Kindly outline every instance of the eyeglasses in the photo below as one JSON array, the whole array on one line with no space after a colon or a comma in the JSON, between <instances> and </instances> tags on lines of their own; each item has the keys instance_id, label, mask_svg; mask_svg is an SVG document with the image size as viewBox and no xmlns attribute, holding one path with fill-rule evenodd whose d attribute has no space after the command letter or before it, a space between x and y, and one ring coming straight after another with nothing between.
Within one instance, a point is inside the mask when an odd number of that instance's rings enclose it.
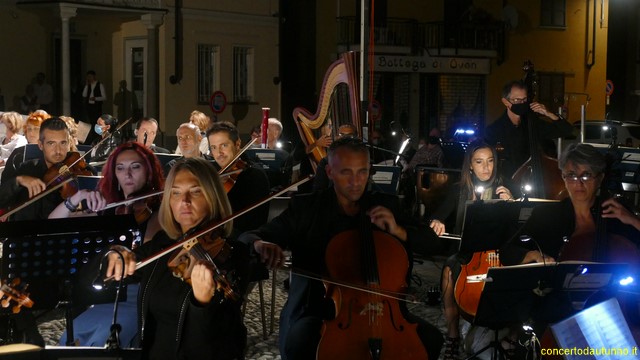
<instances>
[{"instance_id":1,"label":"eyeglasses","mask_svg":"<svg viewBox=\"0 0 640 360\"><path fill-rule=\"evenodd\" d=\"M508 101L512 104L520 104L528 102L528 98L524 97L526 98L509 98Z\"/></svg>"},{"instance_id":2,"label":"eyeglasses","mask_svg":"<svg viewBox=\"0 0 640 360\"><path fill-rule=\"evenodd\" d=\"M566 181L569 182L576 183L579 181L582 183L586 183L592 181L598 177L600 175L594 175L590 173L587 172L580 175L573 173L566 174L562 174L562 178Z\"/></svg>"},{"instance_id":3,"label":"eyeglasses","mask_svg":"<svg viewBox=\"0 0 640 360\"><path fill-rule=\"evenodd\" d=\"M178 136L178 141L188 141L194 138L192 137L194 136L188 135L186 136Z\"/></svg>"}]
</instances>

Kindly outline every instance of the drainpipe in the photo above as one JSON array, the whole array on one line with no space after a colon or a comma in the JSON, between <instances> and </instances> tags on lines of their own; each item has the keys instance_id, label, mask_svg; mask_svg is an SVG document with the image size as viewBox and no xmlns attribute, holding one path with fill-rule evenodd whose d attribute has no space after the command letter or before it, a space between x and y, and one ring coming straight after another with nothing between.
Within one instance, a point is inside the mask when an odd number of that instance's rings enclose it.
<instances>
[{"instance_id":1,"label":"drainpipe","mask_svg":"<svg viewBox=\"0 0 640 360\"><path fill-rule=\"evenodd\" d=\"M181 81L183 76L183 28L182 5L182 0L175 0L175 29L174 33L175 51L175 57L174 62L175 64L174 75L171 75L169 79L170 83L175 85Z\"/></svg>"}]
</instances>

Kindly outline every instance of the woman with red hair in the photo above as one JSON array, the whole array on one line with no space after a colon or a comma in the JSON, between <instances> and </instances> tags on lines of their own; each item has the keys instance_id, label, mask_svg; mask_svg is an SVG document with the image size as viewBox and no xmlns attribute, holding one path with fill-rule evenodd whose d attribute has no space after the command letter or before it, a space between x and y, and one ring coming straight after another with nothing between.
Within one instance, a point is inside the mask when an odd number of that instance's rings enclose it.
<instances>
[{"instance_id":1,"label":"woman with red hair","mask_svg":"<svg viewBox=\"0 0 640 360\"><path fill-rule=\"evenodd\" d=\"M150 240L161 229L158 219L158 209L161 202L160 196L147 198L127 207L123 206L102 211L106 204L115 203L142 195L164 191L164 177L162 167L156 156L148 149L141 144L134 142L129 142L120 145L111 153L102 170L103 177L98 183L96 191L81 190L68 198L51 213L49 218L68 217L77 214L84 216L92 214L104 215L125 214L131 212L148 214L139 225L139 238L134 240L132 247ZM77 342L83 346L103 346L110 333L110 325L113 308L113 304L97 304L74 319L74 334ZM136 309L138 285L131 284L127 290L127 301L119 304L119 322L122 326L120 337L123 345L128 346L135 336L137 329L137 309ZM87 211L77 211L84 199L86 202ZM60 343L66 344L66 334L63 334ZM140 220L138 215L135 219Z\"/></svg>"}]
</instances>

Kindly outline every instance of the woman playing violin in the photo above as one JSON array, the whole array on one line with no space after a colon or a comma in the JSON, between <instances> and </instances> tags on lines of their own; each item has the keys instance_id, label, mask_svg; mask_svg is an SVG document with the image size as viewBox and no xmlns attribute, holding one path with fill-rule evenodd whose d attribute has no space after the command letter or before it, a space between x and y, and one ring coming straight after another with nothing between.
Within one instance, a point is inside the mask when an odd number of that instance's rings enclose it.
<instances>
[{"instance_id":1,"label":"woman playing violin","mask_svg":"<svg viewBox=\"0 0 640 360\"><path fill-rule=\"evenodd\" d=\"M62 203L50 214L49 218L56 218L67 217L74 213L81 203L85 200L89 210L94 212L102 210L105 205L119 202L141 195L162 191L164 187L164 177L159 161L152 152L140 144L133 142L129 142L120 145L112 152L103 168L103 176L99 182L96 191L81 190ZM150 240L160 228L157 211L160 203L159 197L145 199L126 205L106 211L106 215L134 213L141 216L142 220L139 224L143 242Z\"/></svg>"},{"instance_id":2,"label":"woman playing violin","mask_svg":"<svg viewBox=\"0 0 640 360\"><path fill-rule=\"evenodd\" d=\"M140 239L133 241L137 244L151 240L161 228L158 220L159 196L148 198L107 210L102 210L106 205L119 202L136 196L162 191L164 187L164 176L158 159L151 151L142 145L134 142L120 144L112 152L103 168L103 176L95 191L80 190L62 203L50 214L49 218L60 218L72 216L103 215L134 213L138 222ZM102 346L110 333L109 324L113 309L112 304L96 304L78 316L74 321L74 335L81 346ZM138 286L131 284L127 290L127 301L120 304L119 311L119 321L122 326L120 337L123 344L128 346L137 333L136 305ZM88 211L76 211L83 200L86 204ZM60 340L61 345L67 343L66 332Z\"/></svg>"},{"instance_id":3,"label":"woman playing violin","mask_svg":"<svg viewBox=\"0 0 640 360\"><path fill-rule=\"evenodd\" d=\"M0 208L7 208L20 204L42 192L46 189L47 185L44 180L45 176L51 168L64 162L70 153L70 139L69 130L65 122L59 118L50 118L43 122L40 129L38 144L43 154L43 158L30 160L22 163L15 172L15 177L3 179L0 189ZM11 217L14 220L46 219L53 209L63 200L59 192L54 192L21 210Z\"/></svg>"},{"instance_id":4,"label":"woman playing violin","mask_svg":"<svg viewBox=\"0 0 640 360\"><path fill-rule=\"evenodd\" d=\"M510 242L501 249L501 260L503 264L510 265L538 262L549 262L570 260L583 261L618 262L629 263L634 278L638 278L640 255L638 248L639 231L622 221L629 223L628 212L617 211L618 202L608 200L604 202L596 195L605 176L606 163L604 155L592 146L587 144L570 144L559 159L559 165L569 197L561 202L547 204L536 207L521 233L536 240L525 242ZM549 294L533 316L540 325L555 321L576 311L567 302ZM630 324L632 328L638 329L638 324ZM639 332L634 335L638 339ZM638 305L636 296L636 311Z\"/></svg>"},{"instance_id":5,"label":"woman playing violin","mask_svg":"<svg viewBox=\"0 0 640 360\"><path fill-rule=\"evenodd\" d=\"M438 236L445 234L445 221L452 214L456 213L456 226L461 227L463 219L465 204L467 200L512 199L512 193L505 187L499 184L503 183L498 174L497 159L496 152L494 148L482 142L478 141L469 144L463 162L460 183L452 188L444 202L435 212L430 223L431 227ZM460 272L462 264L468 263L471 258L471 254L463 254L457 253L448 258L442 272L441 284L444 312L448 330L444 353L444 359L457 359L459 355L460 337L458 307L454 298L454 286Z\"/></svg>"},{"instance_id":6,"label":"woman playing violin","mask_svg":"<svg viewBox=\"0 0 640 360\"><path fill-rule=\"evenodd\" d=\"M160 209L160 220L163 230L157 234L151 242L143 245L132 252L124 248L119 248L125 259L124 271L117 254L110 254L107 275L119 279L123 270L126 277L133 275L141 280L141 293L139 305L139 320L143 353L143 358L162 359L241 359L246 341L246 329L243 324L240 307L241 301L227 298L218 290L211 263L198 262L191 274L191 285L175 277L167 265L168 254L136 272L136 260L143 259L170 245L195 229L220 220L231 214L231 208L219 178L212 165L203 159L182 159L172 169L168 176ZM240 279L237 289L241 299L243 292L248 252L244 246L233 242L232 254L224 264L216 264ZM223 237L230 235L232 223L227 223L221 228L213 231Z\"/></svg>"}]
</instances>

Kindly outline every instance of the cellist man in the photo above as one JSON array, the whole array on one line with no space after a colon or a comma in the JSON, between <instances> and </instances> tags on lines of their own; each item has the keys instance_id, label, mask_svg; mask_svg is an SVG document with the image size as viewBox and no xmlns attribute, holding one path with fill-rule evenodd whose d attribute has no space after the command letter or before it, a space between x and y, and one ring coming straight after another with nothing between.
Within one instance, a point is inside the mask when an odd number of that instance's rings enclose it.
<instances>
[{"instance_id":1,"label":"cellist man","mask_svg":"<svg viewBox=\"0 0 640 360\"><path fill-rule=\"evenodd\" d=\"M16 176L2 180L0 187L0 208L5 209L17 206L46 190L47 185L44 180L45 176L51 167L61 163L66 159L70 150L70 133L65 121L57 117L53 117L46 120L41 124L38 145L43 154L43 158L25 161L16 170ZM15 220L25 220L46 219L51 211L63 200L59 191L55 191L14 214L10 219Z\"/></svg>"},{"instance_id":2,"label":"cellist man","mask_svg":"<svg viewBox=\"0 0 640 360\"><path fill-rule=\"evenodd\" d=\"M545 145L552 139L571 135L573 128L565 119L546 109L545 105L537 102L532 102L528 94L526 85L521 81L516 80L506 83L502 90L502 102L506 109L504 113L485 129L485 142L499 149L498 143L504 148L499 155L502 161L500 165L501 176L506 180L511 179L512 175L530 158L530 140L532 136L529 132L529 122L532 121L533 128L537 132L536 137L542 143L539 145ZM544 117L551 121L546 121L538 117ZM542 149L547 150L548 146ZM553 149L552 145L549 150Z\"/></svg>"},{"instance_id":3,"label":"cellist man","mask_svg":"<svg viewBox=\"0 0 640 360\"><path fill-rule=\"evenodd\" d=\"M361 140L345 136L334 141L329 148L326 174L333 182L333 186L313 193L295 196L282 214L257 230L241 235L240 240L250 245L251 251L257 253L269 268L280 267L284 263L283 249L290 249L292 253L293 271L290 282L289 297L280 315L280 352L284 360L315 359L324 320L331 318L331 302L325 298L325 289L322 281L300 275L311 274L321 278L328 272L325 260L325 251L331 239L342 232L359 228L363 216L369 217L372 225L377 228L382 229L405 245L425 239L428 228L419 226L401 216L396 197L367 191L370 168L368 150ZM417 332L430 358L437 359L443 342L442 334L433 326L425 322L419 322ZM432 244L433 249L439 244ZM408 311L402 311L408 316Z\"/></svg>"}]
</instances>

